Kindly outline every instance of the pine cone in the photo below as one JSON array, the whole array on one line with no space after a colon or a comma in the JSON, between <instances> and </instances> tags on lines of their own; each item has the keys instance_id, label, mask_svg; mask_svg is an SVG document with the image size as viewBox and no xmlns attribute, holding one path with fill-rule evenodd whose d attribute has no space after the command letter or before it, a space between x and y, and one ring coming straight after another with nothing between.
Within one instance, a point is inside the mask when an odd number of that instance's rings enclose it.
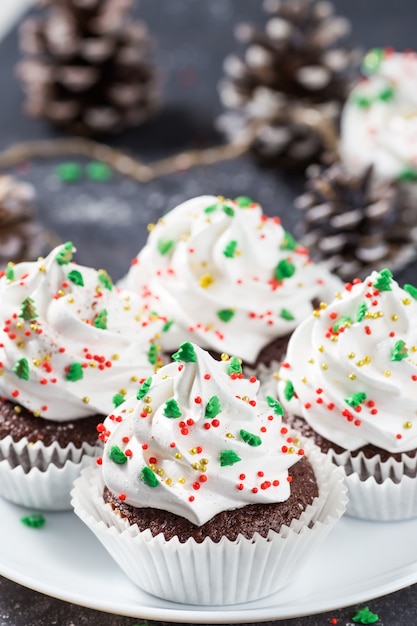
<instances>
[{"instance_id":1,"label":"pine cone","mask_svg":"<svg viewBox=\"0 0 417 626\"><path fill-rule=\"evenodd\" d=\"M233 55L227 58L224 65L226 77L220 85L220 97L225 107L236 111L241 127L233 115L221 117L219 126L231 140L245 137L244 128L255 121L255 139L252 146L257 155L268 162L280 165L304 167L308 163L318 160L328 148L333 153L336 148L337 129L336 122L341 106L350 90L360 58L359 51L338 47L337 41L349 32L349 22L344 18L334 16L331 2L311 0L266 0L263 4L268 17L264 30L245 24L238 26L236 37L247 46L244 58Z\"/></svg>"},{"instance_id":2,"label":"pine cone","mask_svg":"<svg viewBox=\"0 0 417 626\"><path fill-rule=\"evenodd\" d=\"M55 125L75 134L85 135L120 131L123 127L139 125L154 112L157 104L157 77L155 69L148 60L151 43L146 27L142 22L129 20L128 12L131 8L132 0L42 0L39 5L46 8L39 16L28 18L22 25L20 38L22 51L26 57L18 65L17 72L26 94L25 110L30 116L45 118Z\"/></svg>"},{"instance_id":3,"label":"pine cone","mask_svg":"<svg viewBox=\"0 0 417 626\"><path fill-rule=\"evenodd\" d=\"M338 163L324 170L317 166L310 166L307 171L306 192L296 200L295 204L304 214L297 234L304 245L309 248L312 258L323 262L343 279L350 280L357 276L364 277L372 271L388 267L393 270L398 270L409 262L417 255L417 225L412 208L396 183L374 183L371 167L361 175L352 175L342 164Z\"/></svg>"},{"instance_id":4,"label":"pine cone","mask_svg":"<svg viewBox=\"0 0 417 626\"><path fill-rule=\"evenodd\" d=\"M35 193L34 189L30 184L16 180L10 176L0 176L0 267L4 267L9 261L16 262L33 259L45 253L48 246L48 238L46 232L34 219L34 206Z\"/></svg>"}]
</instances>

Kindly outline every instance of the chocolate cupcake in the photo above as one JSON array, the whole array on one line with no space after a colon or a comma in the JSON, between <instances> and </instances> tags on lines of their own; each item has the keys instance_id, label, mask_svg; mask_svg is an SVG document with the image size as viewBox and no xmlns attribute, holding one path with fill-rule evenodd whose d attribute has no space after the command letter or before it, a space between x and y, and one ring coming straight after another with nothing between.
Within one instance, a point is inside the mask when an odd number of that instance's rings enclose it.
<instances>
[{"instance_id":1,"label":"chocolate cupcake","mask_svg":"<svg viewBox=\"0 0 417 626\"><path fill-rule=\"evenodd\" d=\"M196 345L185 342L173 356L175 361L163 367L140 386L137 395L129 399L108 416L100 428L105 441L103 457L96 467L87 468L76 482L72 494L75 513L87 524L130 578L142 589L165 599L192 604L232 604L266 596L289 584L300 566L343 513L346 501L341 474L319 449L307 441L306 448L296 433L283 426L281 420L282 406L271 398L269 404L257 398L259 383L255 377L244 379L238 358L217 361Z\"/></svg>"},{"instance_id":2,"label":"chocolate cupcake","mask_svg":"<svg viewBox=\"0 0 417 626\"><path fill-rule=\"evenodd\" d=\"M152 310L154 306L172 325L169 333L161 339L162 348L170 354L182 341L193 341L217 357L224 353L236 355L253 370L260 366L278 362L285 353L288 339L295 327L323 300L329 299L341 286L340 281L325 269L311 262L308 253L281 225L279 217L269 217L264 214L260 205L244 196L231 200L213 196L200 196L183 203L166 214L152 227L147 243L134 260L130 269L122 284L139 294Z\"/></svg>"},{"instance_id":3,"label":"chocolate cupcake","mask_svg":"<svg viewBox=\"0 0 417 626\"><path fill-rule=\"evenodd\" d=\"M290 414L286 419L287 423L312 439L344 471L349 493L348 513L353 516L374 520L390 520L405 519L417 516L417 362L417 289L410 284L400 288L387 268L379 272L374 272L365 280L347 284L338 297L304 322L296 329L289 343L287 356L279 371L278 394Z\"/></svg>"},{"instance_id":4,"label":"chocolate cupcake","mask_svg":"<svg viewBox=\"0 0 417 626\"><path fill-rule=\"evenodd\" d=\"M148 377L160 364L157 340L165 322L142 310L140 301L134 294L115 288L107 272L77 265L72 261L73 245L68 243L57 247L45 259L8 266L0 279L0 317L1 321L0 366L0 495L14 502L35 508L56 509L70 508L69 492L73 481L81 469L100 453L101 446L97 438L97 425L127 394L135 389L139 381Z\"/></svg>"}]
</instances>

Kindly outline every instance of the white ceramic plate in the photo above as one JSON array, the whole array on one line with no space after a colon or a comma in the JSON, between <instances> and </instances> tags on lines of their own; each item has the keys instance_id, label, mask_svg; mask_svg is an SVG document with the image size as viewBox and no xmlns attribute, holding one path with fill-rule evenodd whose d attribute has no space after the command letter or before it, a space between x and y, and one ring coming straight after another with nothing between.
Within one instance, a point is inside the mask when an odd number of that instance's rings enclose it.
<instances>
[{"instance_id":1,"label":"white ceramic plate","mask_svg":"<svg viewBox=\"0 0 417 626\"><path fill-rule=\"evenodd\" d=\"M20 518L28 514L27 510L0 500L0 515L3 539L0 544L0 574L28 587L54 597L95 609L128 616L154 620L193 623L232 623L277 620L318 613L366 601L372 598L389 593L417 582L417 520L383 524L363 522L345 517L336 526L290 587L261 601L226 607L196 607L167 602L146 594L134 586L107 554L94 536L73 513L46 513L46 523L42 529L30 528L21 523Z\"/></svg>"}]
</instances>

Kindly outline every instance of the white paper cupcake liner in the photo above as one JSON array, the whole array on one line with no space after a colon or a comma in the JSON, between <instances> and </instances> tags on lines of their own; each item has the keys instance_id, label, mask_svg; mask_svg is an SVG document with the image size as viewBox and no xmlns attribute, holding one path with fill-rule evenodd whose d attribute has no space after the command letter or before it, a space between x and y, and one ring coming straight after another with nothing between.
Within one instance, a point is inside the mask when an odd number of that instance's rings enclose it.
<instances>
[{"instance_id":1,"label":"white paper cupcake liner","mask_svg":"<svg viewBox=\"0 0 417 626\"><path fill-rule=\"evenodd\" d=\"M347 515L373 521L394 521L410 519L417 516L417 458L411 458L404 453L399 462L391 458L383 463L378 455L368 459L361 453L354 458L348 450L338 455L334 450L330 450L328 456L335 463L342 468L345 474L345 482L347 486L349 500L347 508Z\"/></svg>"},{"instance_id":2,"label":"white paper cupcake liner","mask_svg":"<svg viewBox=\"0 0 417 626\"><path fill-rule=\"evenodd\" d=\"M161 533L154 538L149 530L140 533L136 525L130 525L113 512L112 507L104 502L102 495L104 485L100 468L92 466L83 471L75 483L72 493L72 504L77 515L92 531L130 579L142 589L151 594L171 601L199 605L224 605L246 602L267 596L290 584L313 550L317 548L337 521L345 511L347 499L342 472L312 444L306 442L305 452L314 469L319 487L319 495L298 520L294 520L289 527L283 527L279 534L271 531L266 539L257 534L249 540L240 535L235 542L224 538L218 544L207 538L200 544L191 539L181 544L176 537L167 542Z\"/></svg>"},{"instance_id":3,"label":"white paper cupcake liner","mask_svg":"<svg viewBox=\"0 0 417 626\"><path fill-rule=\"evenodd\" d=\"M82 469L96 462L93 457L85 455L77 462L67 461L61 468L51 463L45 472L35 467L25 474L21 466L12 468L7 460L0 461L0 496L16 504L33 509L47 511L63 511L72 509L70 494L74 481L79 475Z\"/></svg>"}]
</instances>

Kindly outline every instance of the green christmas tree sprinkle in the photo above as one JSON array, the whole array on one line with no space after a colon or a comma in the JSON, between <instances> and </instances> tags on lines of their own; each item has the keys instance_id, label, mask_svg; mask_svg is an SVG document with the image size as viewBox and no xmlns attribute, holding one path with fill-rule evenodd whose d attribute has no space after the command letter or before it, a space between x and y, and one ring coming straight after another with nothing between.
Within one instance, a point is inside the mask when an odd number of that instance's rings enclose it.
<instances>
[{"instance_id":1,"label":"green christmas tree sprinkle","mask_svg":"<svg viewBox=\"0 0 417 626\"><path fill-rule=\"evenodd\" d=\"M86 173L88 178L97 182L107 182L112 176L112 169L106 164L102 162L98 161L93 161L88 163L86 167Z\"/></svg>"},{"instance_id":2,"label":"green christmas tree sprinkle","mask_svg":"<svg viewBox=\"0 0 417 626\"><path fill-rule=\"evenodd\" d=\"M162 332L168 332L174 322L174 320L168 320L164 325L162 329Z\"/></svg>"},{"instance_id":3,"label":"green christmas tree sprinkle","mask_svg":"<svg viewBox=\"0 0 417 626\"><path fill-rule=\"evenodd\" d=\"M365 302L363 302L358 305L356 313L356 318L357 322L361 322L365 316L365 315L367 311L367 306Z\"/></svg>"},{"instance_id":4,"label":"green christmas tree sprinkle","mask_svg":"<svg viewBox=\"0 0 417 626\"><path fill-rule=\"evenodd\" d=\"M159 486L159 482L157 477L153 471L147 466L144 466L142 470L140 475L140 479L148 486L152 488Z\"/></svg>"},{"instance_id":5,"label":"green christmas tree sprinkle","mask_svg":"<svg viewBox=\"0 0 417 626\"><path fill-rule=\"evenodd\" d=\"M409 167L404 168L396 178L400 181L411 182L415 182L417 179L417 169L411 166L407 166Z\"/></svg>"},{"instance_id":6,"label":"green christmas tree sprinkle","mask_svg":"<svg viewBox=\"0 0 417 626\"><path fill-rule=\"evenodd\" d=\"M33 299L28 296L23 301L21 307L21 311L19 317L23 318L25 321L29 321L38 317Z\"/></svg>"},{"instance_id":7,"label":"green christmas tree sprinkle","mask_svg":"<svg viewBox=\"0 0 417 626\"><path fill-rule=\"evenodd\" d=\"M215 395L211 397L207 403L205 411L205 417L208 418L213 418L217 416L221 411L221 409L220 400L218 396Z\"/></svg>"},{"instance_id":8,"label":"green christmas tree sprinkle","mask_svg":"<svg viewBox=\"0 0 417 626\"><path fill-rule=\"evenodd\" d=\"M383 48L373 48L366 53L361 64L361 67L364 73L368 74L373 74L377 71L380 66L384 56L384 52Z\"/></svg>"},{"instance_id":9,"label":"green christmas tree sprinkle","mask_svg":"<svg viewBox=\"0 0 417 626\"><path fill-rule=\"evenodd\" d=\"M79 163L73 162L66 162L58 165L55 169L55 173L61 182L76 182L81 179L82 173L82 169Z\"/></svg>"},{"instance_id":10,"label":"green christmas tree sprinkle","mask_svg":"<svg viewBox=\"0 0 417 626\"><path fill-rule=\"evenodd\" d=\"M108 314L106 309L104 309L98 313L93 323L95 328L102 329L104 330L107 329L107 318Z\"/></svg>"},{"instance_id":11,"label":"green christmas tree sprinkle","mask_svg":"<svg viewBox=\"0 0 417 626\"><path fill-rule=\"evenodd\" d=\"M390 102L394 97L396 92L395 88L391 85L388 85L388 86L381 90L378 95L378 99L384 102Z\"/></svg>"},{"instance_id":12,"label":"green christmas tree sprinkle","mask_svg":"<svg viewBox=\"0 0 417 626\"><path fill-rule=\"evenodd\" d=\"M142 383L137 392L137 399L139 400L146 396L152 384L152 377L149 377Z\"/></svg>"},{"instance_id":13,"label":"green christmas tree sprinkle","mask_svg":"<svg viewBox=\"0 0 417 626\"><path fill-rule=\"evenodd\" d=\"M250 198L246 196L240 196L234 199L237 205L241 208L246 208L251 205L253 204L253 200Z\"/></svg>"},{"instance_id":14,"label":"green christmas tree sprinkle","mask_svg":"<svg viewBox=\"0 0 417 626\"><path fill-rule=\"evenodd\" d=\"M272 408L276 415L283 416L284 414L284 410L280 402L276 399L271 396L266 396L266 400L269 407Z\"/></svg>"},{"instance_id":15,"label":"green christmas tree sprinkle","mask_svg":"<svg viewBox=\"0 0 417 626\"><path fill-rule=\"evenodd\" d=\"M281 250L294 250L297 246L297 242L295 239L290 233L286 231L280 247Z\"/></svg>"},{"instance_id":16,"label":"green christmas tree sprinkle","mask_svg":"<svg viewBox=\"0 0 417 626\"><path fill-rule=\"evenodd\" d=\"M68 242L64 244L63 243L62 249L58 252L56 256L56 260L59 265L65 265L71 262L73 255L73 246L72 242Z\"/></svg>"},{"instance_id":17,"label":"green christmas tree sprinkle","mask_svg":"<svg viewBox=\"0 0 417 626\"><path fill-rule=\"evenodd\" d=\"M98 278L100 282L104 287L110 291L113 289L113 283L111 278L107 272L103 269L99 269L98 272Z\"/></svg>"},{"instance_id":18,"label":"green christmas tree sprinkle","mask_svg":"<svg viewBox=\"0 0 417 626\"><path fill-rule=\"evenodd\" d=\"M398 340L395 344L391 354L391 361L400 361L408 357L408 350L406 344L403 340Z\"/></svg>"},{"instance_id":19,"label":"green christmas tree sprinkle","mask_svg":"<svg viewBox=\"0 0 417 626\"><path fill-rule=\"evenodd\" d=\"M158 251L159 251L161 255L166 255L173 247L175 242L171 239L160 239L157 244Z\"/></svg>"},{"instance_id":20,"label":"green christmas tree sprinkle","mask_svg":"<svg viewBox=\"0 0 417 626\"><path fill-rule=\"evenodd\" d=\"M182 414L179 406L177 402L174 398L170 398L165 404L163 414L168 418L177 418L181 417Z\"/></svg>"},{"instance_id":21,"label":"green christmas tree sprinkle","mask_svg":"<svg viewBox=\"0 0 417 626\"><path fill-rule=\"evenodd\" d=\"M84 282L82 274L77 270L73 270L68 273L67 278L76 285L79 286L84 286Z\"/></svg>"},{"instance_id":22,"label":"green christmas tree sprinkle","mask_svg":"<svg viewBox=\"0 0 417 626\"><path fill-rule=\"evenodd\" d=\"M281 281L285 279L285 278L289 278L293 276L296 270L295 265L291 262L284 259L279 262L274 271L274 276L277 281Z\"/></svg>"},{"instance_id":23,"label":"green christmas tree sprinkle","mask_svg":"<svg viewBox=\"0 0 417 626\"><path fill-rule=\"evenodd\" d=\"M224 309L217 311L217 315L220 320L224 322L228 322L234 317L235 313L236 312L232 309Z\"/></svg>"},{"instance_id":24,"label":"green christmas tree sprinkle","mask_svg":"<svg viewBox=\"0 0 417 626\"><path fill-rule=\"evenodd\" d=\"M123 394L119 393L118 393L114 395L112 399L112 402L115 407L116 408L121 405L125 401L125 397Z\"/></svg>"},{"instance_id":25,"label":"green christmas tree sprinkle","mask_svg":"<svg viewBox=\"0 0 417 626\"><path fill-rule=\"evenodd\" d=\"M359 406L360 404L366 400L366 393L362 392L358 392L350 395L345 398L344 400L349 406L354 407Z\"/></svg>"},{"instance_id":26,"label":"green christmas tree sprinkle","mask_svg":"<svg viewBox=\"0 0 417 626\"><path fill-rule=\"evenodd\" d=\"M247 431L243 429L240 430L240 435L243 441L249 445L252 446L256 447L261 445L262 441L260 437Z\"/></svg>"},{"instance_id":27,"label":"green christmas tree sprinkle","mask_svg":"<svg viewBox=\"0 0 417 626\"><path fill-rule=\"evenodd\" d=\"M352 618L353 622L361 624L374 624L379 620L379 616L371 611L370 611L368 607L363 608L358 610Z\"/></svg>"},{"instance_id":28,"label":"green christmas tree sprinkle","mask_svg":"<svg viewBox=\"0 0 417 626\"><path fill-rule=\"evenodd\" d=\"M242 459L237 455L235 451L231 450L224 450L220 452L220 464L223 468L225 466L229 466L233 465L238 462Z\"/></svg>"},{"instance_id":29,"label":"green christmas tree sprinkle","mask_svg":"<svg viewBox=\"0 0 417 626\"><path fill-rule=\"evenodd\" d=\"M148 360L150 364L154 366L157 364L159 357L159 351L158 347L155 342L151 342L150 345L148 352Z\"/></svg>"},{"instance_id":30,"label":"green christmas tree sprinkle","mask_svg":"<svg viewBox=\"0 0 417 626\"><path fill-rule=\"evenodd\" d=\"M27 359L25 358L20 358L16 363L13 368L13 372L21 379L25 380L29 380L29 364Z\"/></svg>"},{"instance_id":31,"label":"green christmas tree sprinkle","mask_svg":"<svg viewBox=\"0 0 417 626\"><path fill-rule=\"evenodd\" d=\"M291 381L287 380L285 384L284 391L284 396L287 401L289 401L294 397L295 393L293 385Z\"/></svg>"},{"instance_id":32,"label":"green christmas tree sprinkle","mask_svg":"<svg viewBox=\"0 0 417 626\"><path fill-rule=\"evenodd\" d=\"M218 206L217 202L216 204L211 205L205 208L204 211L204 212L208 214L213 212L217 210Z\"/></svg>"},{"instance_id":33,"label":"green christmas tree sprinkle","mask_svg":"<svg viewBox=\"0 0 417 626\"><path fill-rule=\"evenodd\" d=\"M71 382L75 382L82 379L84 374L83 372L83 368L81 363L76 362L70 365L66 374L66 379Z\"/></svg>"},{"instance_id":34,"label":"green christmas tree sprinkle","mask_svg":"<svg viewBox=\"0 0 417 626\"><path fill-rule=\"evenodd\" d=\"M287 309L283 308L280 312L280 314L279 314L281 318L286 320L289 321L295 320L295 316Z\"/></svg>"},{"instance_id":35,"label":"green christmas tree sprinkle","mask_svg":"<svg viewBox=\"0 0 417 626\"><path fill-rule=\"evenodd\" d=\"M417 288L414 286L410 284L404 284L403 289L413 298L417 300Z\"/></svg>"},{"instance_id":36,"label":"green christmas tree sprinkle","mask_svg":"<svg viewBox=\"0 0 417 626\"><path fill-rule=\"evenodd\" d=\"M117 464L123 465L127 462L128 458L127 456L119 446L115 445L113 445L110 450L109 455L110 460Z\"/></svg>"},{"instance_id":37,"label":"green christmas tree sprinkle","mask_svg":"<svg viewBox=\"0 0 417 626\"><path fill-rule=\"evenodd\" d=\"M332 330L335 333L337 333L341 327L345 327L349 326L352 322L351 318L347 316L344 316L333 325Z\"/></svg>"},{"instance_id":38,"label":"green christmas tree sprinkle","mask_svg":"<svg viewBox=\"0 0 417 626\"><path fill-rule=\"evenodd\" d=\"M242 372L242 368L241 361L238 357L232 356L229 361L228 368L228 373L229 375L234 374L241 374Z\"/></svg>"},{"instance_id":39,"label":"green christmas tree sprinkle","mask_svg":"<svg viewBox=\"0 0 417 626\"><path fill-rule=\"evenodd\" d=\"M176 353L172 354L172 358L177 361L182 361L186 363L189 362L197 362L197 356L193 345L189 342L183 342Z\"/></svg>"},{"instance_id":40,"label":"green christmas tree sprinkle","mask_svg":"<svg viewBox=\"0 0 417 626\"><path fill-rule=\"evenodd\" d=\"M389 269L385 268L379 272L378 277L374 283L374 287L379 291L392 291L391 282L393 275Z\"/></svg>"},{"instance_id":41,"label":"green christmas tree sprinkle","mask_svg":"<svg viewBox=\"0 0 417 626\"><path fill-rule=\"evenodd\" d=\"M235 213L234 209L228 205L227 204L223 204L222 207L223 212L230 217L233 217Z\"/></svg>"},{"instance_id":42,"label":"green christmas tree sprinkle","mask_svg":"<svg viewBox=\"0 0 417 626\"><path fill-rule=\"evenodd\" d=\"M370 107L372 103L372 99L362 94L355 95L354 100L354 101L359 108L368 108Z\"/></svg>"},{"instance_id":43,"label":"green christmas tree sprinkle","mask_svg":"<svg viewBox=\"0 0 417 626\"><path fill-rule=\"evenodd\" d=\"M45 525L46 521L45 517L41 514L31 514L20 518L20 521L25 525L31 528L41 528Z\"/></svg>"},{"instance_id":44,"label":"green christmas tree sprinkle","mask_svg":"<svg viewBox=\"0 0 417 626\"><path fill-rule=\"evenodd\" d=\"M231 241L227 243L223 251L223 255L227 257L228 258L234 258L237 252L237 245L238 245L236 240L231 240Z\"/></svg>"},{"instance_id":45,"label":"green christmas tree sprinkle","mask_svg":"<svg viewBox=\"0 0 417 626\"><path fill-rule=\"evenodd\" d=\"M14 280L14 270L12 266L7 266L5 270L5 275L7 279L7 280L12 281Z\"/></svg>"}]
</instances>

